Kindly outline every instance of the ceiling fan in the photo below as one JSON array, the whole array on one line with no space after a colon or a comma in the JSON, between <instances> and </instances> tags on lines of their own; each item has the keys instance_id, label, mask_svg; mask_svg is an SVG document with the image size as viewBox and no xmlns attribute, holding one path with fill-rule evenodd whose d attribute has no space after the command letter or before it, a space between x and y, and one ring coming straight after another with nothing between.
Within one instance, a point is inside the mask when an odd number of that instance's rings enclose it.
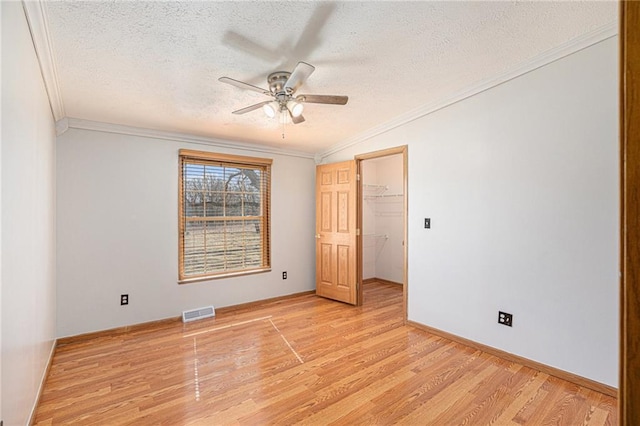
<instances>
[{"instance_id":1,"label":"ceiling fan","mask_svg":"<svg viewBox=\"0 0 640 426\"><path fill-rule=\"evenodd\" d=\"M222 77L218 80L242 89L251 90L272 97L273 99L233 111L233 114L242 114L262 108L267 116L271 118L275 117L279 112L288 114L294 124L305 122L302 112L304 103L315 103L324 104L345 105L348 100L348 96L328 95L313 95L307 94L295 95L297 90L315 70L314 66L304 62L299 62L292 72L278 71L271 73L267 78L269 89L265 89L227 77Z\"/></svg>"}]
</instances>

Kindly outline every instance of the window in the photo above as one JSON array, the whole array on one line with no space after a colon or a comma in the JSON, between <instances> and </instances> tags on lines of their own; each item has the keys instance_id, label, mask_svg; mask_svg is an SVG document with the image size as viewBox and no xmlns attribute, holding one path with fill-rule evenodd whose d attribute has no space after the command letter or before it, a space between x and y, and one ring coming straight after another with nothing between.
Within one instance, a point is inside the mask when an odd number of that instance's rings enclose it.
<instances>
[{"instance_id":1,"label":"window","mask_svg":"<svg viewBox=\"0 0 640 426\"><path fill-rule=\"evenodd\" d=\"M271 159L254 158L186 150L180 150L179 213L179 283L266 271L270 270L270 177Z\"/></svg>"}]
</instances>

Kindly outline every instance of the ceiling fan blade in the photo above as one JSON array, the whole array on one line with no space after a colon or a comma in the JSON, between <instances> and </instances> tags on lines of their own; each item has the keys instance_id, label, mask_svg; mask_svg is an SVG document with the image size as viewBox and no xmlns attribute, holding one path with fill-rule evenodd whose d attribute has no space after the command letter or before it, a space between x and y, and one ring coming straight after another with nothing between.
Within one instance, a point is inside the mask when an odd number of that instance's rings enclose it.
<instances>
[{"instance_id":1,"label":"ceiling fan blade","mask_svg":"<svg viewBox=\"0 0 640 426\"><path fill-rule=\"evenodd\" d=\"M300 102L313 103L328 104L343 105L347 104L348 100L348 96L330 95L306 95L300 95L296 97L296 100Z\"/></svg>"},{"instance_id":2,"label":"ceiling fan blade","mask_svg":"<svg viewBox=\"0 0 640 426\"><path fill-rule=\"evenodd\" d=\"M315 67L307 63L303 62L299 62L289 77L286 83L285 82L284 88L287 92L292 93L296 91L307 79L311 75L315 69Z\"/></svg>"},{"instance_id":3,"label":"ceiling fan blade","mask_svg":"<svg viewBox=\"0 0 640 426\"><path fill-rule=\"evenodd\" d=\"M263 102L246 107L232 112L234 114L242 114L253 111L260 108L265 105L274 101L267 101Z\"/></svg>"},{"instance_id":4,"label":"ceiling fan blade","mask_svg":"<svg viewBox=\"0 0 640 426\"><path fill-rule=\"evenodd\" d=\"M267 95L271 95L270 91L250 84L227 77L221 77L218 81L225 83L235 86L242 89L250 90L261 93Z\"/></svg>"},{"instance_id":5,"label":"ceiling fan blade","mask_svg":"<svg viewBox=\"0 0 640 426\"><path fill-rule=\"evenodd\" d=\"M282 57L281 53L268 48L240 34L233 31L227 31L223 37L223 42L237 49L242 50L248 53L252 56L271 63L279 61Z\"/></svg>"},{"instance_id":6,"label":"ceiling fan blade","mask_svg":"<svg viewBox=\"0 0 640 426\"><path fill-rule=\"evenodd\" d=\"M331 2L320 2L313 12L308 21L303 32L300 36L295 45L291 50L288 56L294 58L301 58L310 57L313 52L325 41L321 38L323 28L334 13L336 8L336 4Z\"/></svg>"}]
</instances>

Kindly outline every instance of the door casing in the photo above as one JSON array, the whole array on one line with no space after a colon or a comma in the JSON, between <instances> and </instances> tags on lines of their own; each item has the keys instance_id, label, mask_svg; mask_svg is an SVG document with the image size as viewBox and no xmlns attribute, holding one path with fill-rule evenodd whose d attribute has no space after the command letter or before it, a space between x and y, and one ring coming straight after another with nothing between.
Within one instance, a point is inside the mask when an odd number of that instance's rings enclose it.
<instances>
[{"instance_id":1,"label":"door casing","mask_svg":"<svg viewBox=\"0 0 640 426\"><path fill-rule=\"evenodd\" d=\"M620 313L620 353L619 376L619 424L623 426L640 425L640 405L638 401L640 397L640 248L638 244L640 240L640 227L638 219L640 215L640 109L636 108L640 100L640 27L636 24L640 18L640 2L624 1L620 3L620 166L621 200L620 240L621 246Z\"/></svg>"},{"instance_id":2,"label":"door casing","mask_svg":"<svg viewBox=\"0 0 640 426\"><path fill-rule=\"evenodd\" d=\"M401 154L403 158L403 191L404 195L403 200L403 283L403 321L406 323L408 316L408 237L407 225L408 205L408 146L405 145L358 155L355 156L356 164L356 170L359 177L361 173L361 162L366 160ZM362 209L363 197L362 180L360 179L357 186L357 227L360 231L360 234L357 238L357 278L358 284L357 305L362 305L363 299L363 269L362 252L363 248L362 241Z\"/></svg>"}]
</instances>

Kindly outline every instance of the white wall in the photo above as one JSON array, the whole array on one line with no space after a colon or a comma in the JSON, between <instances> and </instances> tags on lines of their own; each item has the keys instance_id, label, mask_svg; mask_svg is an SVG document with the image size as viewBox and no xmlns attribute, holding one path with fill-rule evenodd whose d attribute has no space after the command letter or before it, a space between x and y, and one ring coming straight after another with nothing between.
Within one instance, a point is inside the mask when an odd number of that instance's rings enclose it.
<instances>
[{"instance_id":1,"label":"white wall","mask_svg":"<svg viewBox=\"0 0 640 426\"><path fill-rule=\"evenodd\" d=\"M10 426L27 424L32 412L55 339L55 127L21 2L2 2L2 143L1 164L2 226L1 252L2 258L2 304L1 308L2 328L1 366L2 376L2 412L4 424Z\"/></svg>"},{"instance_id":2,"label":"white wall","mask_svg":"<svg viewBox=\"0 0 640 426\"><path fill-rule=\"evenodd\" d=\"M403 189L403 155L395 155L362 161L361 166L362 179L364 184L378 185L383 187L373 188L364 187L363 194L363 279L375 277L399 283L403 283L404 253L402 243L404 238Z\"/></svg>"},{"instance_id":3,"label":"white wall","mask_svg":"<svg viewBox=\"0 0 640 426\"><path fill-rule=\"evenodd\" d=\"M377 171L376 162L371 160L366 160L361 162L361 172L363 187L363 199L361 200L362 210L362 279L364 280L376 277L376 261L378 257L381 246L384 242L375 237L376 229L376 204L372 197L380 192L377 188L368 188L366 185L377 185Z\"/></svg>"},{"instance_id":4,"label":"white wall","mask_svg":"<svg viewBox=\"0 0 640 426\"><path fill-rule=\"evenodd\" d=\"M379 235L388 235L380 249L380 254L377 259L376 266L376 277L398 283L402 283L404 279L403 273L404 265L404 252L402 244L404 237L403 197L398 195L403 195L403 157L400 153L392 156L384 157L377 159L377 176L378 184L383 184L389 188L381 194L385 196L377 199L376 212L375 233Z\"/></svg>"},{"instance_id":5,"label":"white wall","mask_svg":"<svg viewBox=\"0 0 640 426\"><path fill-rule=\"evenodd\" d=\"M58 178L57 197L58 313L57 334L61 337L178 316L184 310L212 304L221 307L315 289L314 221L315 215L314 189L315 165L313 159L249 152L221 150L211 146L85 130L71 129L58 138L57 155ZM182 285L177 284L178 272L178 151L182 148L273 158L272 173L272 272ZM119 306L120 294L129 294L129 306ZM282 280L282 271L288 271L288 280Z\"/></svg>"},{"instance_id":6,"label":"white wall","mask_svg":"<svg viewBox=\"0 0 640 426\"><path fill-rule=\"evenodd\" d=\"M408 311L409 319L616 387L618 366L618 195L618 38L613 37L484 92L329 156L324 162L339 161L363 153L408 143L409 230ZM498 309L514 314L513 329L496 323ZM432 218L432 229L423 229L423 218Z\"/></svg>"}]
</instances>

